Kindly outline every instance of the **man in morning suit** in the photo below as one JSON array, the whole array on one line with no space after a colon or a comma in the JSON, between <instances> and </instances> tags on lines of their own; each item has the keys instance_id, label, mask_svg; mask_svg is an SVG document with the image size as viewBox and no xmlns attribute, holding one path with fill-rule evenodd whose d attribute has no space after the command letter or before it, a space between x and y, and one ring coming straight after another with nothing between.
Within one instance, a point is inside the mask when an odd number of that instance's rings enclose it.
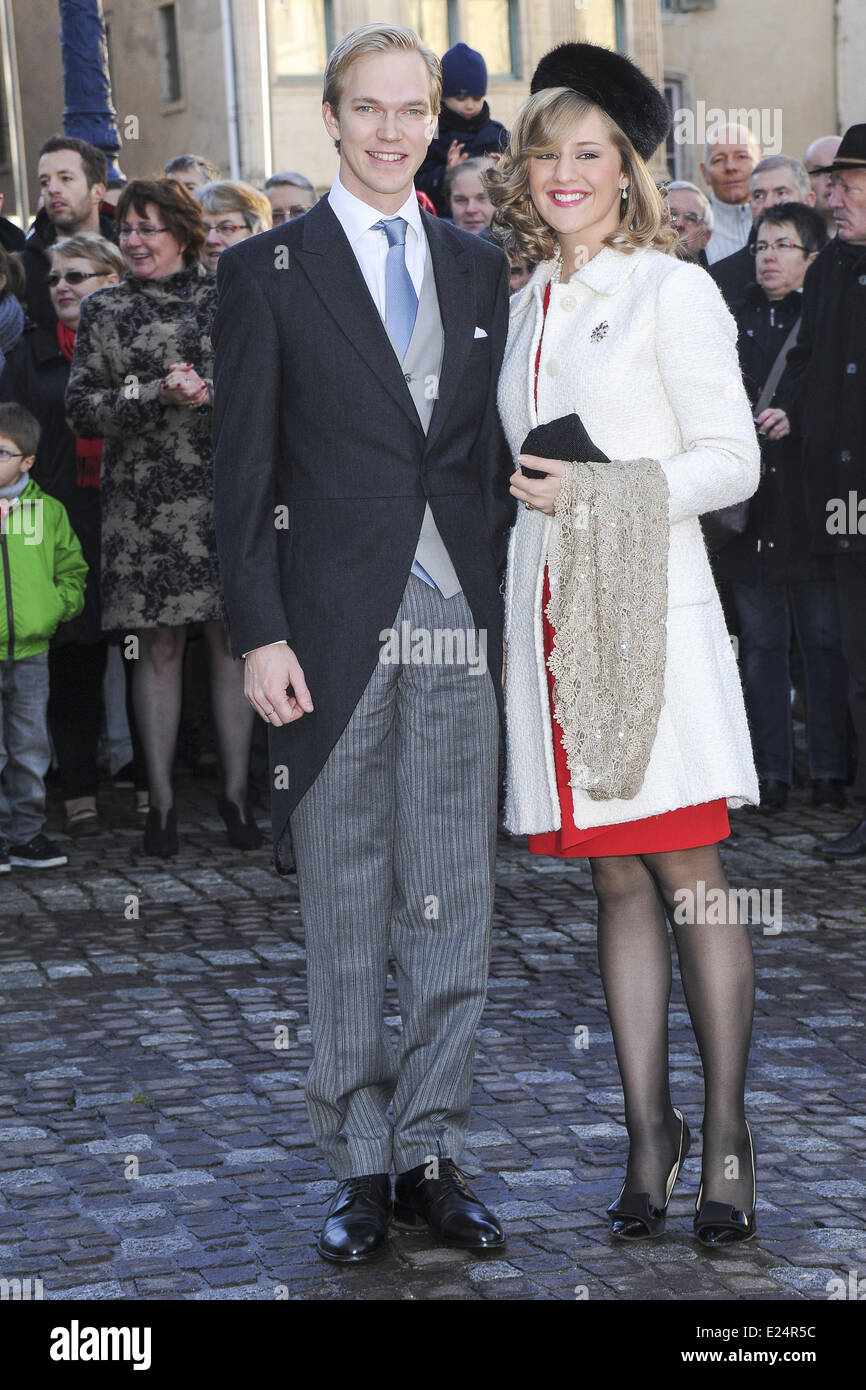
<instances>
[{"instance_id":1,"label":"man in morning suit","mask_svg":"<svg viewBox=\"0 0 866 1390\"><path fill-rule=\"evenodd\" d=\"M319 1239L319 1254L336 1262L360 1262L384 1253L392 1207L390 1169L397 1173L392 1215L403 1223L428 1225L438 1240L476 1251L502 1249L501 1225L472 1193L458 1167L469 1116L474 1038L485 1000L493 890L502 645L500 580L512 510L507 480L512 468L496 412L496 386L507 334L509 267L502 250L420 211L412 183L435 130L441 87L439 59L405 26L364 25L336 45L324 75L323 120L341 155L331 192L302 218L230 248L220 259L215 326L215 515L224 591L235 656L245 655L247 696L270 727L276 866L287 864L289 816L306 936L313 1059L305 1094L314 1139L340 1181ZM396 1049L383 1019L389 959L394 962L403 1022Z\"/></svg>"}]
</instances>

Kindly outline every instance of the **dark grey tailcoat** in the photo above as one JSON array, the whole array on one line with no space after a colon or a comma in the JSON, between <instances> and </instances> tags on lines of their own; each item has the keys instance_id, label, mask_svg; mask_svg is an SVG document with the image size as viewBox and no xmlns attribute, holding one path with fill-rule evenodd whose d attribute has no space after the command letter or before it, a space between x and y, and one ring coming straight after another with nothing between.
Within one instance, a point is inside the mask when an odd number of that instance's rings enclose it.
<instances>
[{"instance_id":1,"label":"dark grey tailcoat","mask_svg":"<svg viewBox=\"0 0 866 1390\"><path fill-rule=\"evenodd\" d=\"M224 251L218 262L219 303L214 326L215 518L222 582L234 654L286 637L298 656L312 696L315 712L270 733L273 839L277 851L288 817L324 765L366 687L380 654L380 631L392 626L410 572L427 499L479 629L487 630L487 660L499 696L502 617L500 581L514 505L507 486L513 466L496 411L496 385L508 333L508 263L500 248L422 213L444 329L444 359L434 411L425 435L398 360L341 225L325 197L303 217Z\"/></svg>"}]
</instances>

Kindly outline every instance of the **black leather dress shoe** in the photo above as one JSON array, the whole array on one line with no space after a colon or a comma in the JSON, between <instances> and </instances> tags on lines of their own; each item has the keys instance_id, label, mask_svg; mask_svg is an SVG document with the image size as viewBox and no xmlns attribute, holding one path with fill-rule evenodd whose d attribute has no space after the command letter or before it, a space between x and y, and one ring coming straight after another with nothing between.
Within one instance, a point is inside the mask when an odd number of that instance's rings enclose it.
<instances>
[{"instance_id":1,"label":"black leather dress shoe","mask_svg":"<svg viewBox=\"0 0 866 1390\"><path fill-rule=\"evenodd\" d=\"M472 1192L463 1175L451 1159L436 1160L437 1177L426 1177L434 1165L433 1159L397 1176L395 1187L394 1219L397 1224L415 1227L427 1224L440 1243L473 1251L501 1250L505 1243L505 1237L499 1222Z\"/></svg>"},{"instance_id":2,"label":"black leather dress shoe","mask_svg":"<svg viewBox=\"0 0 866 1390\"><path fill-rule=\"evenodd\" d=\"M817 807L827 805L841 810L846 804L844 789L840 781L828 778L815 778L812 783L812 806Z\"/></svg>"},{"instance_id":3,"label":"black leather dress shoe","mask_svg":"<svg viewBox=\"0 0 866 1390\"><path fill-rule=\"evenodd\" d=\"M387 1230L392 1208L390 1178L388 1174L376 1174L350 1178L341 1182L331 1202L317 1246L318 1253L325 1259L338 1263L361 1263L379 1258L387 1251Z\"/></svg>"},{"instance_id":4,"label":"black leather dress shoe","mask_svg":"<svg viewBox=\"0 0 866 1390\"><path fill-rule=\"evenodd\" d=\"M789 786L786 782L775 779L760 780L759 786L760 792L760 799L759 810L763 812L781 811L786 808L789 792Z\"/></svg>"},{"instance_id":5,"label":"black leather dress shoe","mask_svg":"<svg viewBox=\"0 0 866 1390\"><path fill-rule=\"evenodd\" d=\"M863 818L851 833L841 838L825 842L817 847L825 857L833 859L841 859L858 857L866 854L866 818Z\"/></svg>"}]
</instances>

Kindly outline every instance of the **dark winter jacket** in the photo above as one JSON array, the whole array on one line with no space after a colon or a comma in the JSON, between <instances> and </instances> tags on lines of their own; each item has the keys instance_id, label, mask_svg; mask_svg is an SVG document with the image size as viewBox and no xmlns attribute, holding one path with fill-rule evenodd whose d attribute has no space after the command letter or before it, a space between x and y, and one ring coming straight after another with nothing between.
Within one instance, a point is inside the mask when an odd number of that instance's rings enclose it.
<instances>
[{"instance_id":1,"label":"dark winter jacket","mask_svg":"<svg viewBox=\"0 0 866 1390\"><path fill-rule=\"evenodd\" d=\"M480 112L474 117L467 119L443 105L440 112L437 134L431 143L424 161L415 177L415 186L430 196L438 216L450 216L450 209L442 195L442 186L449 146L455 138L460 142L466 155L472 157L501 152L507 144L508 132L502 124L490 118L489 103L485 102Z\"/></svg>"},{"instance_id":2,"label":"dark winter jacket","mask_svg":"<svg viewBox=\"0 0 866 1390\"><path fill-rule=\"evenodd\" d=\"M830 560L810 557L799 437L790 435L779 441L761 437L762 473L758 489L750 501L746 531L726 544L714 557L714 569L719 578L751 585L777 584L830 577ZM744 383L754 408L779 352L803 308L803 292L794 290L779 301L770 301L761 286L752 281L742 301L732 307L739 329L738 347Z\"/></svg>"},{"instance_id":3,"label":"dark winter jacket","mask_svg":"<svg viewBox=\"0 0 866 1390\"><path fill-rule=\"evenodd\" d=\"M741 304L745 297L749 286L755 281L756 267L755 257L751 249L756 239L756 232L753 226L746 246L709 266L709 273L716 282L728 306L733 312L736 305Z\"/></svg>"},{"instance_id":4,"label":"dark winter jacket","mask_svg":"<svg viewBox=\"0 0 866 1390\"><path fill-rule=\"evenodd\" d=\"M803 321L798 341L788 360L788 366L777 393L777 403L784 407L801 435L808 520L815 553L866 552L866 246L850 245L835 238L822 250L807 272L803 292ZM840 525L837 518L844 509L848 524Z\"/></svg>"}]
</instances>

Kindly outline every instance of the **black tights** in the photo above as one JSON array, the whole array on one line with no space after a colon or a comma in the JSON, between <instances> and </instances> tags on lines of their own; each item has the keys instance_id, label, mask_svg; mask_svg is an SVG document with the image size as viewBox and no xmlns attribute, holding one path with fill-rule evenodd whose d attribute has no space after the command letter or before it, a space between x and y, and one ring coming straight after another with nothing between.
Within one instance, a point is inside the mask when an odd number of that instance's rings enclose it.
<instances>
[{"instance_id":1,"label":"black tights","mask_svg":"<svg viewBox=\"0 0 866 1390\"><path fill-rule=\"evenodd\" d=\"M623 1089L630 1146L625 1192L649 1192L653 1204L663 1206L666 1181L677 1155L679 1124L673 1112L668 1073L668 1014L672 966L667 924L669 918L676 943L683 987L703 1066L705 1093L702 1170L703 1198L749 1211L753 1197L751 1158L744 1111L744 1092L754 1004L754 967L748 928L729 910L724 924L701 924L689 908L711 892L722 888L726 905L732 903L717 844L683 851L590 859L598 905L598 947L600 967Z\"/></svg>"}]
</instances>

